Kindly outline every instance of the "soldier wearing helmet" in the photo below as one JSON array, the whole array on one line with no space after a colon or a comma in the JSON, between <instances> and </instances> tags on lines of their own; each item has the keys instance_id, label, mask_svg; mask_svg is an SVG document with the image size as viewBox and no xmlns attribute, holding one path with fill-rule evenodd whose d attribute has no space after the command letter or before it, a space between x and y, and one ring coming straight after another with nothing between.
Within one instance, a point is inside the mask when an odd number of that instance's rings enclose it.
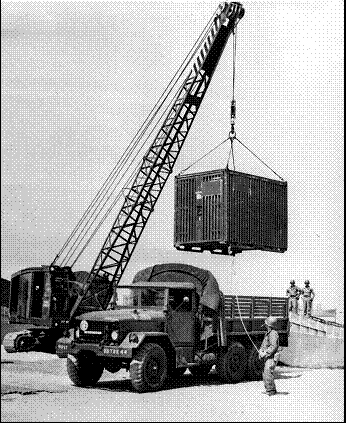
<instances>
[{"instance_id":1,"label":"soldier wearing helmet","mask_svg":"<svg viewBox=\"0 0 346 423\"><path fill-rule=\"evenodd\" d=\"M268 316L265 321L265 326L267 327L267 331L263 340L261 347L259 351L259 358L264 360L263 380L266 391L264 393L270 396L277 394L274 378L274 370L278 361L279 357L278 351L279 347L279 336L276 330L277 326L277 318L273 316Z\"/></svg>"},{"instance_id":2,"label":"soldier wearing helmet","mask_svg":"<svg viewBox=\"0 0 346 423\"><path fill-rule=\"evenodd\" d=\"M303 310L304 317L305 316L310 317L311 315L312 302L315 296L314 290L310 287L310 283L308 279L305 282L305 286L302 290Z\"/></svg>"},{"instance_id":3,"label":"soldier wearing helmet","mask_svg":"<svg viewBox=\"0 0 346 423\"><path fill-rule=\"evenodd\" d=\"M286 291L286 295L289 299L289 311L293 311L294 313L298 314L298 301L301 294L301 289L296 286L294 280L290 280L290 286Z\"/></svg>"}]
</instances>

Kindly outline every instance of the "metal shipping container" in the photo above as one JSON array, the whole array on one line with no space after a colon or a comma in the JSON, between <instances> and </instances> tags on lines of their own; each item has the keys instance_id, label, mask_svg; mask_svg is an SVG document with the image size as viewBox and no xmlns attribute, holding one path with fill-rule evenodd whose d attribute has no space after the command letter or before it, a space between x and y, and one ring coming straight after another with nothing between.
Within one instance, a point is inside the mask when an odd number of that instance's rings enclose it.
<instances>
[{"instance_id":1,"label":"metal shipping container","mask_svg":"<svg viewBox=\"0 0 346 423\"><path fill-rule=\"evenodd\" d=\"M279 181L225 169L185 175L175 176L175 212L174 245L177 249L189 251L200 251L209 250L213 253L224 254L233 254L246 250L261 250L279 252L287 251L287 182Z\"/></svg>"}]
</instances>

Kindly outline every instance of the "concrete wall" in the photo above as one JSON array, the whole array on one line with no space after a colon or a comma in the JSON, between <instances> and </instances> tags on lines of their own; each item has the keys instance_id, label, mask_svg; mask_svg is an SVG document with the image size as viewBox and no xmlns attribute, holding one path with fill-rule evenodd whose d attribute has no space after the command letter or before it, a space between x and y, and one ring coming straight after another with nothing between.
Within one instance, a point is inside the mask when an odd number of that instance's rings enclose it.
<instances>
[{"instance_id":1,"label":"concrete wall","mask_svg":"<svg viewBox=\"0 0 346 423\"><path fill-rule=\"evenodd\" d=\"M289 346L282 351L280 359L283 363L291 366L315 368L330 367L344 367L344 328L337 327L332 325L325 324L300 316L290 315L291 329L289 339Z\"/></svg>"}]
</instances>

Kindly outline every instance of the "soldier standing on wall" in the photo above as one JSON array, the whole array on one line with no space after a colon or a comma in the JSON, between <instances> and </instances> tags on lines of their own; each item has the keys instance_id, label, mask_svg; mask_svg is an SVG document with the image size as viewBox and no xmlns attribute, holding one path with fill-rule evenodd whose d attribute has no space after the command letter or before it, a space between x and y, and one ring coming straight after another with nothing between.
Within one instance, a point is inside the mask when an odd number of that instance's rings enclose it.
<instances>
[{"instance_id":1,"label":"soldier standing on wall","mask_svg":"<svg viewBox=\"0 0 346 423\"><path fill-rule=\"evenodd\" d=\"M278 361L279 357L278 348L279 350L279 337L278 333L275 329L277 324L277 318L273 316L269 316L265 321L265 324L267 328L267 333L266 333L259 351L259 358L265 360L265 363L263 373L263 380L265 387L266 391L263 393L269 396L275 395L277 393L274 379L274 370Z\"/></svg>"},{"instance_id":2,"label":"soldier standing on wall","mask_svg":"<svg viewBox=\"0 0 346 423\"><path fill-rule=\"evenodd\" d=\"M304 316L310 317L311 315L312 302L315 296L313 289L309 286L310 284L309 280L305 280L305 286L302 291L303 307L303 312Z\"/></svg>"},{"instance_id":3,"label":"soldier standing on wall","mask_svg":"<svg viewBox=\"0 0 346 423\"><path fill-rule=\"evenodd\" d=\"M301 294L301 289L296 286L294 280L290 280L290 287L286 290L286 295L289 299L289 311L293 311L294 313L298 314L298 301Z\"/></svg>"}]
</instances>

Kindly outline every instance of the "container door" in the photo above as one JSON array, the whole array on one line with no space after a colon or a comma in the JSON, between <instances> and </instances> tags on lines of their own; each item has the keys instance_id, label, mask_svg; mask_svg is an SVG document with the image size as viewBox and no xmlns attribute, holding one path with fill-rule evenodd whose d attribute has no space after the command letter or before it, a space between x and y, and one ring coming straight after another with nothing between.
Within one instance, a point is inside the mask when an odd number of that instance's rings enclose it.
<instances>
[{"instance_id":1,"label":"container door","mask_svg":"<svg viewBox=\"0 0 346 423\"><path fill-rule=\"evenodd\" d=\"M223 194L223 177L219 174L210 174L202 177L200 195L197 199L197 220L196 224L198 237L198 241L216 242L223 239L223 200L222 202Z\"/></svg>"}]
</instances>

